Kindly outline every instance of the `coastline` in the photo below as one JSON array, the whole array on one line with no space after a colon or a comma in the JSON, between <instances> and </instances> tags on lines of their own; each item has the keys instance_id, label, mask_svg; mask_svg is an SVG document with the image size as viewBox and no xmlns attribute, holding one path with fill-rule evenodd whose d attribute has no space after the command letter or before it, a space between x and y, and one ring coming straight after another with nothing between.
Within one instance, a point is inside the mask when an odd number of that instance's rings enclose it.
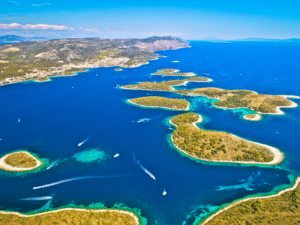
<instances>
[{"instance_id":1,"label":"coastline","mask_svg":"<svg viewBox=\"0 0 300 225\"><path fill-rule=\"evenodd\" d=\"M18 83L31 82L42 83L51 81L51 78L59 77L63 77L76 76L80 73L84 73L94 68L112 68L117 66L121 68L136 68L149 64L149 61L159 60L158 59L162 56L158 56L156 57L145 62L130 66L127 67L119 65L112 65L108 66L96 64L88 63L83 63L78 65L70 64L62 65L62 66L60 73L57 73L57 71L39 71L35 73L29 74L26 74L22 76L6 78L2 80L0 80L0 86L4 86ZM46 76L49 80L42 81L38 81L39 77L39 73L53 73L51 74L46 74ZM71 69L78 69L78 71L73 71L69 74L62 75L67 70L64 70L64 68ZM8 79L9 83L2 83ZM80 71L81 69L85 69L85 71ZM24 76L28 76L28 78ZM173 49L176 50L178 49Z\"/></svg>"},{"instance_id":2,"label":"coastline","mask_svg":"<svg viewBox=\"0 0 300 225\"><path fill-rule=\"evenodd\" d=\"M96 212L108 212L106 211L121 213L129 215L134 218L135 221L137 225L140 225L140 221L138 217L135 213L129 211L114 209L89 209L71 208L64 208L62 209L55 210L39 213L30 215L22 214L18 212L12 212L4 211L0 211L0 214L9 214L16 215L22 217L30 217L42 215L53 213L61 211L69 211L67 210L74 211L78 211L91 212L89 211Z\"/></svg>"},{"instance_id":3,"label":"coastline","mask_svg":"<svg viewBox=\"0 0 300 225\"><path fill-rule=\"evenodd\" d=\"M187 108L183 109L175 109L167 107L153 106L147 106L141 105L134 103L129 99L125 101L135 106L137 106L145 108L153 108L164 109L176 111L187 111L190 109L190 105L189 101L188 104Z\"/></svg>"},{"instance_id":4,"label":"coastline","mask_svg":"<svg viewBox=\"0 0 300 225\"><path fill-rule=\"evenodd\" d=\"M220 210L213 214L198 225L204 225L206 224L216 216L221 213L231 208L236 205L249 200L265 198L270 198L275 197L281 195L286 192L293 190L299 185L300 181L300 177L297 177L293 186L289 188L279 191L277 194L265 196L253 197L248 198L240 200L229 205Z\"/></svg>"},{"instance_id":5,"label":"coastline","mask_svg":"<svg viewBox=\"0 0 300 225\"><path fill-rule=\"evenodd\" d=\"M127 88L120 86L122 87L117 87L120 89L128 90L141 91L149 91L164 92L170 92L175 91L177 90L173 87L180 86L181 86L185 85L190 82L196 82L200 83L211 82L213 81L213 79L207 78L207 80L205 81L192 81L194 80L188 81L184 81L183 83L175 85L170 85L171 89L173 90L171 91L161 90L157 90L141 89L137 89ZM139 83L141 83L140 81Z\"/></svg>"},{"instance_id":6,"label":"coastline","mask_svg":"<svg viewBox=\"0 0 300 225\"><path fill-rule=\"evenodd\" d=\"M24 168L16 167L9 165L5 162L5 159L12 154L17 153L15 152L14 152L7 154L4 156L0 158L0 169L2 169L6 171L16 172L29 171L36 169L42 165L42 162L37 158L29 153L30 152L24 151L18 151L18 153L25 153L29 155L29 156L34 158L37 164L36 166L29 168Z\"/></svg>"},{"instance_id":7,"label":"coastline","mask_svg":"<svg viewBox=\"0 0 300 225\"><path fill-rule=\"evenodd\" d=\"M236 138L242 139L252 143L257 144L268 149L273 153L274 157L272 161L270 162L259 162L249 161L245 162L241 161L237 161L217 160L212 160L200 159L190 155L184 150L175 145L173 138L173 134L171 135L171 139L174 146L183 153L188 156L193 158L197 160L209 162L222 163L227 163L244 164L248 164L252 165L256 164L263 165L276 165L283 161L284 157L284 154L274 147L260 143L247 140L237 136L230 133L228 133ZM197 115L200 117L197 121L192 123L196 128L201 129L195 124L200 123L204 120L203 119L201 115ZM177 128L177 126L171 122L172 117L168 122Z\"/></svg>"},{"instance_id":8,"label":"coastline","mask_svg":"<svg viewBox=\"0 0 300 225\"><path fill-rule=\"evenodd\" d=\"M299 96L287 95L277 95L283 97L290 101L292 103L288 106L277 106L275 110L277 111L274 113L268 113L257 111L251 108L245 107L229 108L225 107L217 106L213 104L211 105L214 107L227 110L242 109L247 109L252 110L259 114L272 115L282 115L286 114L280 109L283 108L294 108L298 107L298 104L288 99L289 98L300 99L300 97ZM188 94L185 96L196 97L203 96L207 98L212 99L220 100L218 97L214 98L209 96L203 95L196 95ZM254 93L258 94L257 92L253 91ZM178 86L183 85L181 84L179 85L175 85ZM183 95L185 94L181 94L179 95ZM209 82L208 80L207 82Z\"/></svg>"},{"instance_id":9,"label":"coastline","mask_svg":"<svg viewBox=\"0 0 300 225\"><path fill-rule=\"evenodd\" d=\"M271 115L282 115L286 114L280 109L283 108L294 108L298 107L298 104L290 100L289 100L291 103L291 105L287 106L277 106L275 110L277 111L274 113L268 113L257 111L251 108L245 107L230 108L224 107L216 106L213 104L214 107L222 109L243 109L243 108L252 110L260 114ZM287 100L287 97L283 97L286 98Z\"/></svg>"}]
</instances>

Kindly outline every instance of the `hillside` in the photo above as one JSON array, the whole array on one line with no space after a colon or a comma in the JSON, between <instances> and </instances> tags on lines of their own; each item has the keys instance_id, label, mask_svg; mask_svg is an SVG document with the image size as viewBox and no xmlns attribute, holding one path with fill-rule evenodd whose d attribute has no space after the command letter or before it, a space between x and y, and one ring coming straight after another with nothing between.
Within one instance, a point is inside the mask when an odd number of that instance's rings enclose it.
<instances>
[{"instance_id":1,"label":"hillside","mask_svg":"<svg viewBox=\"0 0 300 225\"><path fill-rule=\"evenodd\" d=\"M48 80L48 77L63 75L72 75L77 71L82 72L84 68L107 67L112 67L116 66L126 68L131 68L140 66L149 62L147 61L156 59L160 56L154 51L160 51L172 49L176 49L190 47L188 43L176 37L166 36L168 37L153 37L145 39L109 39L93 38L65 39L51 40L40 42L24 42L4 45L0 45L0 85L15 83L35 79L41 81Z\"/></svg>"}]
</instances>

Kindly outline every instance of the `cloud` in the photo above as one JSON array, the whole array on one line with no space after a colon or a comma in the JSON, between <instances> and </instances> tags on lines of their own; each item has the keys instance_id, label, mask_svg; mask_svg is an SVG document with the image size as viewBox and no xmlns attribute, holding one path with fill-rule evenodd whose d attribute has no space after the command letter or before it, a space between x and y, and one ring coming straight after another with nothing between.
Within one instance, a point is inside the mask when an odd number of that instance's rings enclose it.
<instances>
[{"instance_id":1,"label":"cloud","mask_svg":"<svg viewBox=\"0 0 300 225\"><path fill-rule=\"evenodd\" d=\"M45 5L49 6L52 4L48 3L42 3L40 4L32 4L30 5L36 7L47 6Z\"/></svg>"},{"instance_id":2,"label":"cloud","mask_svg":"<svg viewBox=\"0 0 300 225\"><path fill-rule=\"evenodd\" d=\"M17 29L34 30L74 30L74 28L70 28L66 26L53 25L43 24L33 24L35 25L29 24L23 25L16 23L12 23L10 24L0 24L0 29L6 29L4 30L13 29Z\"/></svg>"},{"instance_id":3,"label":"cloud","mask_svg":"<svg viewBox=\"0 0 300 225\"><path fill-rule=\"evenodd\" d=\"M99 33L99 30L97 28L93 28L91 29L84 29L85 32L95 33Z\"/></svg>"}]
</instances>

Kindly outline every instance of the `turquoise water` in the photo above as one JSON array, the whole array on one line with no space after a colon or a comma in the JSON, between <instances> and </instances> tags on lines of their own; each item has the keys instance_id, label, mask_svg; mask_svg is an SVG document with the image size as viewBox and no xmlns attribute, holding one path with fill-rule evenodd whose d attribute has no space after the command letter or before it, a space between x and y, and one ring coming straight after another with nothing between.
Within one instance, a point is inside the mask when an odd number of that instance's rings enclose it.
<instances>
[{"instance_id":1,"label":"turquoise water","mask_svg":"<svg viewBox=\"0 0 300 225\"><path fill-rule=\"evenodd\" d=\"M79 152L73 155L73 158L77 159L75 160L82 163L93 163L97 162L104 161L106 157L105 152L98 149L88 149L90 150L85 150L81 152Z\"/></svg>"},{"instance_id":2,"label":"turquoise water","mask_svg":"<svg viewBox=\"0 0 300 225\"><path fill-rule=\"evenodd\" d=\"M300 139L300 108L282 109L286 114L282 116L264 115L262 121L254 122L243 120L244 110L224 110L213 107L211 100L205 98L185 97L191 104L191 111L201 114L205 120L199 126L204 129L226 131L247 139L274 146L280 149L286 155L284 160L279 166L246 166L204 163L190 159L176 151L169 142L171 131L166 119L184 112L136 107L125 103L126 99L147 96L159 96L177 98L184 98L179 95L163 92L134 91L118 89L117 85L131 84L142 81L159 81L173 79L172 77L150 76L156 70L164 68L175 68L185 72L193 72L213 79L213 83L190 83L181 88L216 87L228 89L250 89L260 93L299 95L300 71L299 45L280 43L214 43L192 42L192 48L160 52L168 58L161 58L141 67L117 72L112 68L96 68L77 76L53 78L50 82L40 83L29 82L0 87L1 104L0 111L0 155L19 149L27 149L50 162L41 171L18 176L4 171L0 172L0 209L27 212L63 207L70 204L87 206L94 204L109 207L120 206L139 209L143 217L147 218L149 224L192 224L200 216L206 215L219 206L250 195L269 193L274 189L281 189L291 184L290 177L300 175L299 153ZM104 162L80 163L72 156L89 149L97 149L104 152L107 157ZM88 154L84 159L90 160L95 158ZM164 187L168 195L162 195ZM181 63L171 63L177 59Z\"/></svg>"}]
</instances>

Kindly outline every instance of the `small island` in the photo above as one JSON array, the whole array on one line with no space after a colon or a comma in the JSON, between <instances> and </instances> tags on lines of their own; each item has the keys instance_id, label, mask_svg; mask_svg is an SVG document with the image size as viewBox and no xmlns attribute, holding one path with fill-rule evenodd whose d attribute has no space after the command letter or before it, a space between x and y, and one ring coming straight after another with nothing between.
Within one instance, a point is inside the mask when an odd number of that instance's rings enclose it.
<instances>
[{"instance_id":1,"label":"small island","mask_svg":"<svg viewBox=\"0 0 300 225\"><path fill-rule=\"evenodd\" d=\"M148 97L144 97L136 98L128 100L129 103L140 106L144 107L159 108L175 110L189 110L189 102L185 100L181 99L174 99L162 97L154 96L150 96Z\"/></svg>"},{"instance_id":2,"label":"small island","mask_svg":"<svg viewBox=\"0 0 300 225\"><path fill-rule=\"evenodd\" d=\"M245 120L254 121L258 121L262 119L262 116L259 114L246 114L248 115L244 115L243 117Z\"/></svg>"},{"instance_id":3,"label":"small island","mask_svg":"<svg viewBox=\"0 0 300 225\"><path fill-rule=\"evenodd\" d=\"M241 138L226 132L214 131L200 129L196 124L202 122L202 117L195 113L184 113L186 114L177 115L168 121L177 128L172 135L171 139L175 147L185 154L193 158L198 159L203 161L216 162L256 164L265 164L272 165L279 164L283 159L283 154L276 148L266 145L245 140Z\"/></svg>"},{"instance_id":4,"label":"small island","mask_svg":"<svg viewBox=\"0 0 300 225\"><path fill-rule=\"evenodd\" d=\"M166 91L171 92L175 91L174 86L179 86L187 84L189 82L211 82L212 80L208 78L204 77L191 77L186 79L180 80L175 80L160 82L159 83L153 82L142 82L137 84L121 86L121 89L140 90L155 91Z\"/></svg>"},{"instance_id":5,"label":"small island","mask_svg":"<svg viewBox=\"0 0 300 225\"><path fill-rule=\"evenodd\" d=\"M203 96L220 100L216 102L213 105L220 108L233 109L242 108L246 108L251 109L261 114L266 114L281 115L285 113L280 110L280 108L292 108L297 107L297 104L287 99L287 96L273 95L259 94L253 91L247 90L228 90L217 88L208 87L210 88L202 88L191 90L176 90L175 92L179 94L185 95L196 96Z\"/></svg>"},{"instance_id":6,"label":"small island","mask_svg":"<svg viewBox=\"0 0 300 225\"><path fill-rule=\"evenodd\" d=\"M189 72L183 73L179 73L179 70L175 69L161 69L156 72L151 74L152 75L168 76L188 76L186 77L192 76L196 76L196 74L194 73Z\"/></svg>"},{"instance_id":7,"label":"small island","mask_svg":"<svg viewBox=\"0 0 300 225\"><path fill-rule=\"evenodd\" d=\"M37 158L28 152L26 151L18 151L6 155L1 158L0 159L0 169L2 169L8 171L18 172L25 171L30 171L36 169L41 166L42 166L42 162Z\"/></svg>"},{"instance_id":8,"label":"small island","mask_svg":"<svg viewBox=\"0 0 300 225\"><path fill-rule=\"evenodd\" d=\"M293 187L289 188L278 193L274 195L269 196L255 197L241 200L234 203L222 209L200 223L201 225L238 224L252 225L259 224L269 224L273 225L284 224L299 224L300 206L300 201L299 203L300 195L300 177L298 177Z\"/></svg>"},{"instance_id":9,"label":"small island","mask_svg":"<svg viewBox=\"0 0 300 225\"><path fill-rule=\"evenodd\" d=\"M115 71L119 72L124 70L120 68L119 68L115 68Z\"/></svg>"},{"instance_id":10,"label":"small island","mask_svg":"<svg viewBox=\"0 0 300 225\"><path fill-rule=\"evenodd\" d=\"M71 224L75 225L88 224L116 224L125 225L130 224L134 225L139 225L140 223L139 217L132 212L114 209L98 209L100 210L73 208L66 208L62 209L56 210L35 214L29 215L13 212L0 211L1 224L19 224L28 225L37 224L41 225L58 224Z\"/></svg>"}]
</instances>

